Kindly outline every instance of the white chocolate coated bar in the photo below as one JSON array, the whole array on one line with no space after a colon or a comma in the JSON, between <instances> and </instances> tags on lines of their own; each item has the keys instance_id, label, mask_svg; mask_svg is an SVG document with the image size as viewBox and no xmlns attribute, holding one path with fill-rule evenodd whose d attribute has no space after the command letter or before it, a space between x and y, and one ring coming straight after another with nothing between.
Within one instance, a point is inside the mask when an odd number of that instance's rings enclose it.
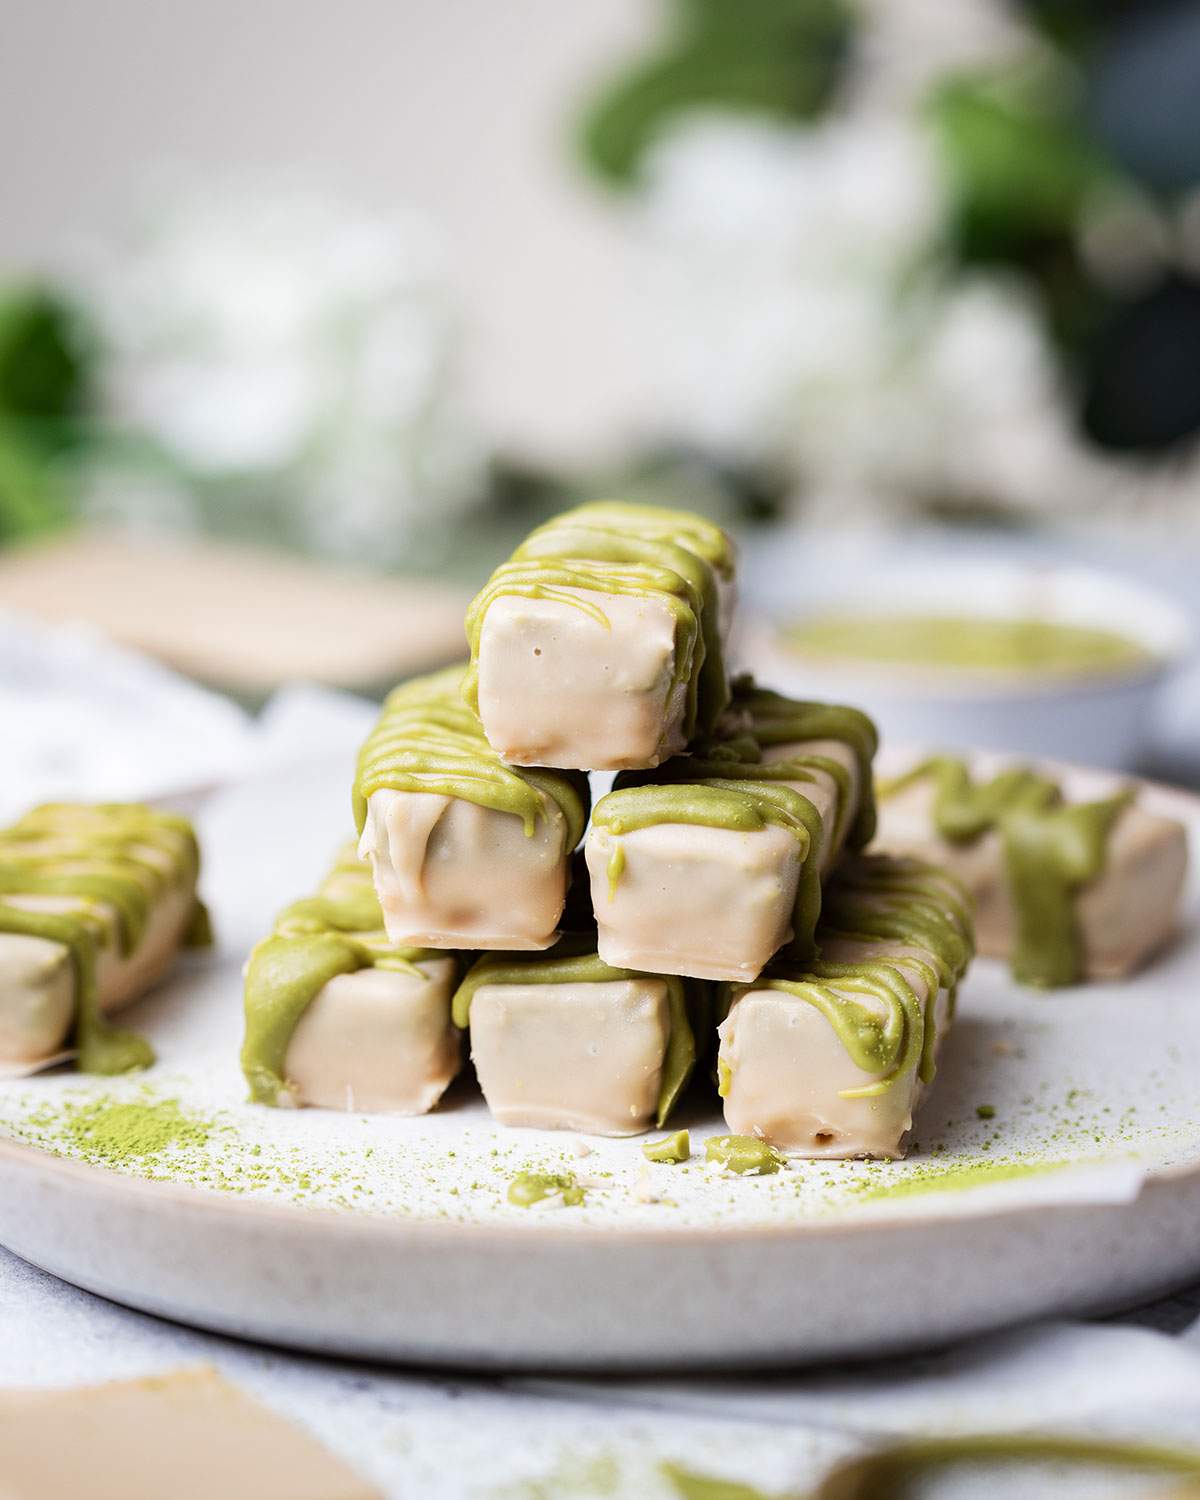
<instances>
[{"instance_id":1,"label":"white chocolate coated bar","mask_svg":"<svg viewBox=\"0 0 1200 1500\"><path fill-rule=\"evenodd\" d=\"M923 1093L932 1080L938 1051L953 1014L955 990L970 958L970 917L965 897L952 878L926 865L867 856L851 860L831 889L826 922L818 932L822 958L809 966L781 966L755 983L735 989L719 1034L718 1072L727 1122L733 1132L755 1135L792 1154L816 1158L897 1157Z\"/></svg>"},{"instance_id":2,"label":"white chocolate coated bar","mask_svg":"<svg viewBox=\"0 0 1200 1500\"><path fill-rule=\"evenodd\" d=\"M467 631L473 655L464 691L494 749L510 764L605 770L653 767L680 751L696 732L711 733L730 696L723 655L735 588L733 547L721 529L689 513L599 502L567 512L532 533L510 561L496 570L467 613Z\"/></svg>"},{"instance_id":3,"label":"white chocolate coated bar","mask_svg":"<svg viewBox=\"0 0 1200 1500\"><path fill-rule=\"evenodd\" d=\"M405 684L391 695L360 757L355 793L361 855L370 862L388 936L400 945L455 949L538 950L554 942L569 884L571 855L583 833L588 804L586 780L576 773L507 767L488 744L472 712L460 699L461 668Z\"/></svg>"},{"instance_id":4,"label":"white chocolate coated bar","mask_svg":"<svg viewBox=\"0 0 1200 1500\"><path fill-rule=\"evenodd\" d=\"M59 804L40 807L0 834L0 1065L8 1074L31 1071L78 1050L82 1068L110 1072L147 1064L153 1055L145 1042L109 1027L103 1018L134 1001L164 975L183 944L208 942L207 917L197 898L198 851L191 825L182 817L134 804Z\"/></svg>"},{"instance_id":5,"label":"white chocolate coated bar","mask_svg":"<svg viewBox=\"0 0 1200 1500\"><path fill-rule=\"evenodd\" d=\"M693 1020L703 998L680 979L611 968L597 957L593 939L565 938L552 953L529 958L486 956L472 968L455 998L456 1023L470 1028L471 1052L481 1087L493 1116L504 1124L617 1136L640 1133L665 1121L697 1058Z\"/></svg>"},{"instance_id":6,"label":"white chocolate coated bar","mask_svg":"<svg viewBox=\"0 0 1200 1500\"><path fill-rule=\"evenodd\" d=\"M796 703L746 687L735 701L740 730L735 740L709 742L692 756L676 759L658 773L620 780L616 789L598 802L585 845L601 954L607 962L645 970L737 982L752 980L777 951L791 943L809 952L823 880L847 843L858 845L871 832L870 760L875 748L874 731L866 717L838 706ZM767 701L771 712L756 717L749 705Z\"/></svg>"},{"instance_id":7,"label":"white chocolate coated bar","mask_svg":"<svg viewBox=\"0 0 1200 1500\"><path fill-rule=\"evenodd\" d=\"M304 1106L413 1115L432 1110L462 1065L461 1037L451 1022L450 1007L460 968L455 955L433 950L399 948L388 940L368 870L350 846L344 851L314 897L298 901L279 915L273 933L252 952L245 974L245 1036L241 1059L253 1100L270 1105Z\"/></svg>"},{"instance_id":8,"label":"white chocolate coated bar","mask_svg":"<svg viewBox=\"0 0 1200 1500\"><path fill-rule=\"evenodd\" d=\"M876 848L928 859L954 872L974 899L979 953L1013 962L1018 978L1045 985L1120 978L1137 969L1168 942L1176 927L1188 862L1187 832L1181 822L1142 807L1132 786L1102 801L1087 801L1075 789L1014 764L975 775L966 763L943 756L881 785ZM1047 892L1044 882L1053 874L1055 832L1060 828L1072 838L1093 836L1096 869ZM1045 839L1033 852L1033 873L1009 837L1039 838ZM948 837L937 826L942 818L962 836ZM1008 817L1020 818L1010 836Z\"/></svg>"}]
</instances>

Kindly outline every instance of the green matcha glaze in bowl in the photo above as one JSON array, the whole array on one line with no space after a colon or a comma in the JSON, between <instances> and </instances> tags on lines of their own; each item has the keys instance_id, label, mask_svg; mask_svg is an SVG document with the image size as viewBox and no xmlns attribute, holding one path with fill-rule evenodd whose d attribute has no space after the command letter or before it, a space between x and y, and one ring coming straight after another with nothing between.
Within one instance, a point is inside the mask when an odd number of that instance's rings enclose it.
<instances>
[{"instance_id":1,"label":"green matcha glaze in bowl","mask_svg":"<svg viewBox=\"0 0 1200 1500\"><path fill-rule=\"evenodd\" d=\"M867 563L848 572L832 570L828 585L799 590L793 602L775 599L772 621L749 632L746 653L756 674L792 694L857 702L877 719L885 739L963 748L983 746L1116 768L1133 767L1150 736L1162 684L1193 650L1192 631L1187 617L1161 596L1117 576L1091 570L959 562L940 565Z\"/></svg>"}]
</instances>

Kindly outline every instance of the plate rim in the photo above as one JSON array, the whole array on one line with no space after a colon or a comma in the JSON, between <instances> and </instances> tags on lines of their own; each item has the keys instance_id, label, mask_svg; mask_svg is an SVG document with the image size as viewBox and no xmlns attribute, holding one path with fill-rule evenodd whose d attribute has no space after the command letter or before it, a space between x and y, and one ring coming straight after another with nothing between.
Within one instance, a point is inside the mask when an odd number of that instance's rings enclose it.
<instances>
[{"instance_id":1,"label":"plate rim","mask_svg":"<svg viewBox=\"0 0 1200 1500\"><path fill-rule=\"evenodd\" d=\"M1067 1211L1079 1208L1133 1209L1149 1185L1189 1184L1200 1177L1200 1163L1146 1169L1135 1194L1127 1200L1079 1200L994 1203L961 1215L941 1205L923 1213L907 1205L886 1214L817 1217L788 1223L770 1222L730 1225L717 1222L700 1225L585 1225L575 1228L547 1222L544 1215L531 1216L530 1222L495 1223L402 1216L369 1209L344 1210L319 1204L308 1205L226 1193L186 1183L154 1180L109 1169L0 1135L0 1177L9 1164L23 1171L54 1173L86 1183L89 1188L144 1199L172 1200L183 1212L223 1213L260 1222L268 1216L294 1228L328 1229L335 1234L356 1229L428 1240L493 1237L508 1244L527 1243L531 1235L571 1245L600 1241L728 1243L735 1240L804 1240L908 1228L920 1229L965 1219L1005 1218L1034 1211ZM1084 1157L1077 1165L1082 1171L1097 1163ZM1112 1158L1103 1164L1120 1166L1122 1158ZM1061 1170L1067 1174L1076 1163L1066 1162Z\"/></svg>"}]
</instances>

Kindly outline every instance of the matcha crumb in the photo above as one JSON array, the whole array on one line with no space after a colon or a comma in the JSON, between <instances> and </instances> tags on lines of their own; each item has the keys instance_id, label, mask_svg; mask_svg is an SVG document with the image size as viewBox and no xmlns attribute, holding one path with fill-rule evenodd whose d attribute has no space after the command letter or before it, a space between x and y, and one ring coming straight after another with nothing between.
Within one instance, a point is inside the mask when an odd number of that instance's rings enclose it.
<instances>
[{"instance_id":1,"label":"matcha crumb","mask_svg":"<svg viewBox=\"0 0 1200 1500\"><path fill-rule=\"evenodd\" d=\"M976 1106L976 1115L981 1120L989 1120L994 1118L996 1113L995 1106L988 1104L981 1104Z\"/></svg>"},{"instance_id":2,"label":"matcha crumb","mask_svg":"<svg viewBox=\"0 0 1200 1500\"><path fill-rule=\"evenodd\" d=\"M585 1190L571 1173L553 1174L521 1172L509 1184L507 1195L509 1203L528 1208L539 1202L557 1195L563 1206L578 1206L585 1201Z\"/></svg>"},{"instance_id":3,"label":"matcha crumb","mask_svg":"<svg viewBox=\"0 0 1200 1500\"><path fill-rule=\"evenodd\" d=\"M711 1163L718 1163L726 1170L741 1175L771 1175L779 1171L785 1160L782 1154L766 1142L753 1136L743 1135L731 1135L709 1138L706 1142L706 1160Z\"/></svg>"},{"instance_id":4,"label":"matcha crumb","mask_svg":"<svg viewBox=\"0 0 1200 1500\"><path fill-rule=\"evenodd\" d=\"M679 1164L687 1160L691 1154L689 1131L685 1129L676 1132L656 1142L643 1144L641 1150L646 1159L654 1163Z\"/></svg>"}]
</instances>

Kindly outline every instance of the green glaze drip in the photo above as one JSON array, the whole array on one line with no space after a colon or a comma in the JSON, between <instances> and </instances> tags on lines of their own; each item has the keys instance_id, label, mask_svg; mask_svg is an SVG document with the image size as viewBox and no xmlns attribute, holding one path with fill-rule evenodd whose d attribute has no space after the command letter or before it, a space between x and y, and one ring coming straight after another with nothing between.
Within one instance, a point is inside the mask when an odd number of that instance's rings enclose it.
<instances>
[{"instance_id":1,"label":"green glaze drip","mask_svg":"<svg viewBox=\"0 0 1200 1500\"><path fill-rule=\"evenodd\" d=\"M1010 1464L1074 1465L1132 1473L1179 1476L1200 1481L1200 1450L1180 1450L1151 1445L1019 1433L968 1435L946 1438L908 1440L886 1446L874 1453L844 1461L835 1468L818 1489L813 1500L901 1500L916 1493L920 1481L961 1465L988 1462ZM1053 1488L1052 1480L1047 1482L1046 1494Z\"/></svg>"},{"instance_id":2,"label":"green glaze drip","mask_svg":"<svg viewBox=\"0 0 1200 1500\"><path fill-rule=\"evenodd\" d=\"M1077 982L1083 971L1083 955L1075 908L1077 893L1103 873L1112 827L1134 794L1128 788L1109 798L1086 803L1066 803L1059 782L1022 766L1006 770L989 781L975 783L965 761L946 756L929 759L902 776L882 783L877 791L885 799L924 779L933 782L933 824L939 836L951 843L967 844L994 830L1001 838L1006 877L1014 908L1016 931L1011 965L1016 978L1033 986L1054 987Z\"/></svg>"},{"instance_id":3,"label":"green glaze drip","mask_svg":"<svg viewBox=\"0 0 1200 1500\"><path fill-rule=\"evenodd\" d=\"M974 952L973 917L970 899L958 880L948 872L919 860L879 854L846 859L826 893L821 938L847 937L865 941L906 943L921 948L932 958L940 987L953 991L970 962Z\"/></svg>"},{"instance_id":4,"label":"green glaze drip","mask_svg":"<svg viewBox=\"0 0 1200 1500\"><path fill-rule=\"evenodd\" d=\"M369 872L350 845L344 849L315 897L298 900L278 915L273 933L253 949L246 971L244 993L245 1032L240 1061L252 1102L276 1106L286 1101L290 1092L285 1066L288 1047L301 1016L320 991L336 976L372 967L400 971L421 978L420 962L448 955L431 950L398 948L389 942Z\"/></svg>"},{"instance_id":5,"label":"green glaze drip","mask_svg":"<svg viewBox=\"0 0 1200 1500\"><path fill-rule=\"evenodd\" d=\"M751 677L740 677L734 683L733 700L728 720L727 743L750 742L761 750L782 745L797 745L818 740L834 740L846 744L855 758L859 791L858 804L846 839L851 848L862 848L874 837L876 817L871 764L878 747L878 733L872 720L858 709L843 705L796 700L756 686Z\"/></svg>"},{"instance_id":6,"label":"green glaze drip","mask_svg":"<svg viewBox=\"0 0 1200 1500\"><path fill-rule=\"evenodd\" d=\"M560 1195L564 1206L579 1206L585 1202L585 1190L577 1181L574 1174L554 1174L521 1172L510 1183L507 1194L508 1201L516 1206L528 1208L538 1202L555 1195Z\"/></svg>"},{"instance_id":7,"label":"green glaze drip","mask_svg":"<svg viewBox=\"0 0 1200 1500\"><path fill-rule=\"evenodd\" d=\"M728 1135L707 1138L705 1145L706 1161L719 1163L725 1169L739 1175L773 1175L779 1171L785 1160L782 1154L764 1140L751 1135Z\"/></svg>"},{"instance_id":8,"label":"green glaze drip","mask_svg":"<svg viewBox=\"0 0 1200 1500\"><path fill-rule=\"evenodd\" d=\"M727 777L663 782L657 779L664 770L668 777L688 775L689 761L682 757L653 772L621 773L615 788L595 805L592 824L616 836L659 824L682 823L743 832L759 831L770 825L782 827L797 840L801 865L793 922L793 949L802 956L813 951L815 927L821 904L819 864L823 840L822 818L813 803L792 788L769 781Z\"/></svg>"},{"instance_id":9,"label":"green glaze drip","mask_svg":"<svg viewBox=\"0 0 1200 1500\"><path fill-rule=\"evenodd\" d=\"M624 844L618 839L614 839L606 870L608 897L610 902L614 899L626 862Z\"/></svg>"},{"instance_id":10,"label":"green glaze drip","mask_svg":"<svg viewBox=\"0 0 1200 1500\"><path fill-rule=\"evenodd\" d=\"M403 684L387 697L381 717L360 752L353 793L353 811L360 833L365 825L368 799L378 790L432 793L458 798L521 818L526 835L531 837L550 803L557 806L566 824L564 847L569 850L577 846L587 820L588 796L586 777L575 772L507 767L487 742L476 715L461 701L462 666Z\"/></svg>"},{"instance_id":11,"label":"green glaze drip","mask_svg":"<svg viewBox=\"0 0 1200 1500\"><path fill-rule=\"evenodd\" d=\"M96 974L98 953L112 942L123 958L135 951L156 903L169 889L194 885L199 869L199 850L191 824L183 817L137 804L49 804L35 809L0 834L0 931L38 937L63 945L70 955L75 981L75 1018L72 1039L82 1071L113 1075L153 1063L153 1049L136 1033L110 1024L100 1011ZM18 901L23 895L69 899L71 909L61 912L25 909ZM210 935L205 908L197 901L185 940Z\"/></svg>"},{"instance_id":12,"label":"green glaze drip","mask_svg":"<svg viewBox=\"0 0 1200 1500\"><path fill-rule=\"evenodd\" d=\"M736 566L736 553L732 541L720 526L695 513L672 508L625 501L603 500L585 503L566 513L566 517L590 524L602 524L611 528L634 529L645 538L676 542L710 564L723 580L732 581Z\"/></svg>"},{"instance_id":13,"label":"green glaze drip","mask_svg":"<svg viewBox=\"0 0 1200 1500\"><path fill-rule=\"evenodd\" d=\"M925 1068L925 1031L932 1031L933 1005L937 995L936 976L924 966L931 981L927 1003L924 1008L911 982L896 963L887 962L847 964L813 963L808 980L774 977L758 982L758 987L781 990L814 1006L831 1025L848 1056L861 1071L880 1076L865 1086L840 1091L840 1098L865 1098L881 1094L914 1065ZM857 995L868 997L872 1004L853 998Z\"/></svg>"},{"instance_id":14,"label":"green glaze drip","mask_svg":"<svg viewBox=\"0 0 1200 1500\"><path fill-rule=\"evenodd\" d=\"M646 1159L654 1163L679 1164L689 1159L691 1152L689 1132L684 1128L656 1142L644 1144L641 1149Z\"/></svg>"},{"instance_id":15,"label":"green glaze drip","mask_svg":"<svg viewBox=\"0 0 1200 1500\"><path fill-rule=\"evenodd\" d=\"M841 1091L841 1098L877 1097L913 1070L925 1084L934 1078L935 1006L939 991L946 988L952 997L973 953L971 918L963 892L946 873L916 861L863 855L848 861L830 886L817 941L824 946L840 940L882 945L879 957L850 962L814 961L801 970L778 966L746 988L780 990L811 1005L826 1019L854 1065L873 1077L864 1086ZM924 1001L912 979L914 971L922 981Z\"/></svg>"},{"instance_id":16,"label":"green glaze drip","mask_svg":"<svg viewBox=\"0 0 1200 1500\"><path fill-rule=\"evenodd\" d=\"M452 1020L461 1030L469 1027L472 1001L482 985L576 984L652 979L667 987L670 1027L662 1068L655 1123L663 1127L694 1068L698 1052L692 1018L701 1016L704 1008L704 989L697 981L612 967L604 963L595 951L595 936L566 936L545 953L501 953L485 955L469 968L452 1001Z\"/></svg>"},{"instance_id":17,"label":"green glaze drip","mask_svg":"<svg viewBox=\"0 0 1200 1500\"><path fill-rule=\"evenodd\" d=\"M1107 630L1042 619L975 616L873 615L827 615L809 618L784 633L787 643L805 654L835 659L954 671L1036 675L1099 674L1143 667L1154 659L1139 643Z\"/></svg>"}]
</instances>

